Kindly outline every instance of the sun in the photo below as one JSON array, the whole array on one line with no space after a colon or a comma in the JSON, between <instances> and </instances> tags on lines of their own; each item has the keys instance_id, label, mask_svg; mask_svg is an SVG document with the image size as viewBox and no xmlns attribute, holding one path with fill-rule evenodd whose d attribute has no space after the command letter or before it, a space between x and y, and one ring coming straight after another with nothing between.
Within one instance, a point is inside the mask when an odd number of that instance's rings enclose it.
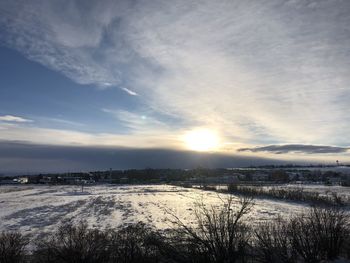
<instances>
[{"instance_id":1,"label":"sun","mask_svg":"<svg viewBox=\"0 0 350 263\"><path fill-rule=\"evenodd\" d=\"M187 147L192 150L199 151L212 151L217 149L219 145L219 139L218 135L214 131L207 129L198 129L190 131L184 136L184 140Z\"/></svg>"}]
</instances>

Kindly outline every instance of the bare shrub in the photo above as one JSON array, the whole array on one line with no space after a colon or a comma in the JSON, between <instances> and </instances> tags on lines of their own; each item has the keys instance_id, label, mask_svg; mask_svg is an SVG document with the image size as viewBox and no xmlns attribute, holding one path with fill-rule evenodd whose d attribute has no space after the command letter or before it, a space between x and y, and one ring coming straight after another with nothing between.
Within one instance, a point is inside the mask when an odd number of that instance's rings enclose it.
<instances>
[{"instance_id":1,"label":"bare shrub","mask_svg":"<svg viewBox=\"0 0 350 263\"><path fill-rule=\"evenodd\" d=\"M110 242L110 246L111 262L131 263L136 262L158 262L159 260L158 250L155 244L156 233L153 232L151 228L142 223L137 223L137 224L128 226L117 231L112 232Z\"/></svg>"},{"instance_id":2,"label":"bare shrub","mask_svg":"<svg viewBox=\"0 0 350 263\"><path fill-rule=\"evenodd\" d=\"M229 197L227 200L223 200L223 207L219 209L213 206L207 206L203 203L197 203L194 210L195 214L195 222L197 227L193 228L189 226L178 217L171 213L175 227L171 240L168 244L166 253L171 256L175 256L177 261L190 262L235 262L239 259L245 258L250 234L248 225L243 222L243 216L249 212L253 204L252 199L248 198L244 198L240 200L238 209L235 207L233 197Z\"/></svg>"},{"instance_id":3,"label":"bare shrub","mask_svg":"<svg viewBox=\"0 0 350 263\"><path fill-rule=\"evenodd\" d=\"M347 235L344 247L343 249L343 253L344 257L347 257L345 258L350 259L350 231L349 229L350 227L348 227Z\"/></svg>"},{"instance_id":4,"label":"bare shrub","mask_svg":"<svg viewBox=\"0 0 350 263\"><path fill-rule=\"evenodd\" d=\"M26 254L25 249L28 243L28 239L23 236L19 233L15 232L2 232L0 235L0 263L15 263L24 262Z\"/></svg>"},{"instance_id":5,"label":"bare shrub","mask_svg":"<svg viewBox=\"0 0 350 263\"><path fill-rule=\"evenodd\" d=\"M296 255L291 243L288 227L288 222L279 217L275 220L262 223L257 226L254 232L255 236L255 241L254 246L258 261L267 263L271 262L282 263L289 263L296 262Z\"/></svg>"},{"instance_id":6,"label":"bare shrub","mask_svg":"<svg viewBox=\"0 0 350 263\"><path fill-rule=\"evenodd\" d=\"M294 201L307 202L311 204L331 206L344 206L349 204L349 200L345 197L337 194L338 193L333 193L330 195L322 195L316 192L310 192L304 191L301 187L300 189L296 188L285 189L276 187L269 188L265 188L260 186L247 186L241 185L229 184L227 190L230 193L247 196L258 197L266 197Z\"/></svg>"},{"instance_id":7,"label":"bare shrub","mask_svg":"<svg viewBox=\"0 0 350 263\"><path fill-rule=\"evenodd\" d=\"M109 262L109 250L108 252L109 244L107 234L98 230L92 229L88 229L86 222L81 222L79 225L75 226L71 224L65 224L59 227L56 233L53 234L49 237L36 243L36 249L33 256L33 262L58 262L77 263L82 262L86 263Z\"/></svg>"},{"instance_id":8,"label":"bare shrub","mask_svg":"<svg viewBox=\"0 0 350 263\"><path fill-rule=\"evenodd\" d=\"M349 235L349 224L348 217L344 211L338 208L328 208L312 207L307 214L300 215L292 219L289 227L292 244L294 248L306 262L319 262L322 260L331 260L336 258L340 255L342 250L345 245L347 236Z\"/></svg>"}]
</instances>

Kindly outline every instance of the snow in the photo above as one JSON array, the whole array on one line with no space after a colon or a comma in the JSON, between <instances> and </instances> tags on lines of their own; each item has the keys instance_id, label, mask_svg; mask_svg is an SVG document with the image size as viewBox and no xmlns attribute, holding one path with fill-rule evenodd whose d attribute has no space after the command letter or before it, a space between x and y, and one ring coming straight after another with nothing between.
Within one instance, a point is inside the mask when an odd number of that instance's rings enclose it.
<instances>
[{"instance_id":1,"label":"snow","mask_svg":"<svg viewBox=\"0 0 350 263\"><path fill-rule=\"evenodd\" d=\"M185 188L168 185L97 185L84 187L84 192L81 192L81 187L77 186L20 185L16 186L5 185L0 187L0 231L17 230L32 237L36 237L55 230L63 222L71 221L75 223L85 219L90 226L103 229L137 222L141 221L161 229L165 229L171 226L169 219L173 218L165 211L170 211L187 223L194 224L193 208L195 202L201 202L210 205L222 205L221 199L225 199L228 195L197 189ZM252 212L248 215L249 221L254 223L278 216L288 217L305 210L306 206L302 204L266 199L256 199ZM239 200L236 196L235 201L237 205Z\"/></svg>"}]
</instances>

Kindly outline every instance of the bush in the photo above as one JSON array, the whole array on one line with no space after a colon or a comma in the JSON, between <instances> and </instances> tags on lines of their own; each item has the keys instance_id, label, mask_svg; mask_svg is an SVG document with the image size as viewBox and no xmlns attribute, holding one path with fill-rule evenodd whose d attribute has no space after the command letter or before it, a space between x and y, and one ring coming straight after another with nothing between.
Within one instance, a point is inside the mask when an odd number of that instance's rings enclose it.
<instances>
[{"instance_id":1,"label":"bush","mask_svg":"<svg viewBox=\"0 0 350 263\"><path fill-rule=\"evenodd\" d=\"M47 238L36 243L36 249L33 256L33 262L46 262L57 263L55 262L77 263L82 262L86 263L109 262L109 242L107 233L93 229L88 229L86 222L81 222L79 225L75 226L71 224L65 224L59 227L56 233L53 234Z\"/></svg>"},{"instance_id":2,"label":"bush","mask_svg":"<svg viewBox=\"0 0 350 263\"><path fill-rule=\"evenodd\" d=\"M267 222L259 225L255 231L255 241L254 243L258 261L263 262L308 262L313 263L325 260L333 260L341 257L345 257L349 258L349 241L350 233L348 216L345 211L335 207L331 208L317 207L313 207L306 213L298 215L287 221L280 219L280 218L273 222Z\"/></svg>"},{"instance_id":3,"label":"bush","mask_svg":"<svg viewBox=\"0 0 350 263\"><path fill-rule=\"evenodd\" d=\"M325 208L315 207L310 209L307 214L300 215L292 219L289 226L291 239L293 247L306 262L319 262L322 260L333 260L340 256L341 253L346 244L349 233L349 224L348 217L343 210L336 208Z\"/></svg>"},{"instance_id":4,"label":"bush","mask_svg":"<svg viewBox=\"0 0 350 263\"><path fill-rule=\"evenodd\" d=\"M25 249L28 243L28 239L23 236L19 233L15 232L12 233L8 232L2 232L0 235L0 263L15 263L24 262L25 260Z\"/></svg>"},{"instance_id":5,"label":"bush","mask_svg":"<svg viewBox=\"0 0 350 263\"><path fill-rule=\"evenodd\" d=\"M36 243L36 248L33 254L33 262L45 262L54 263L58 262L75 263L121 262L129 263L136 262L158 262L158 256L156 247L152 243L152 231L143 224L140 223L116 230L109 229L105 231L93 229L89 229L85 222L81 222L79 225L75 226L71 224L65 224L59 227L58 231L52 234L48 237Z\"/></svg>"},{"instance_id":6,"label":"bush","mask_svg":"<svg viewBox=\"0 0 350 263\"><path fill-rule=\"evenodd\" d=\"M223 203L222 209L218 209L213 206L208 207L203 203L197 203L195 209L195 222L198 227L192 228L182 221L176 215L171 214L174 219L175 228L171 238L168 243L162 251L168 256L175 256L177 261L188 262L235 262L239 259L245 259L250 235L249 227L243 222L243 218L250 210L253 204L251 199L247 198L241 199L238 209L234 207L233 197L231 197Z\"/></svg>"},{"instance_id":7,"label":"bush","mask_svg":"<svg viewBox=\"0 0 350 263\"><path fill-rule=\"evenodd\" d=\"M134 262L159 262L159 255L158 250L155 244L155 240L158 236L148 227L142 223L137 224L128 226L117 231L111 233L110 246L111 262L131 263Z\"/></svg>"},{"instance_id":8,"label":"bush","mask_svg":"<svg viewBox=\"0 0 350 263\"><path fill-rule=\"evenodd\" d=\"M302 189L292 189L294 188L286 189L273 187L269 189L257 186L245 186L241 185L229 184L227 189L229 193L247 196L256 197L260 196L286 200L306 202L317 205L338 206L344 206L349 204L349 198L344 197L340 196L336 193L332 193L331 195L321 195L315 192L307 192Z\"/></svg>"},{"instance_id":9,"label":"bush","mask_svg":"<svg viewBox=\"0 0 350 263\"><path fill-rule=\"evenodd\" d=\"M256 240L255 241L255 252L257 257L257 261L269 263L269 262L284 263L289 263L296 262L296 253L292 246L287 222L279 217L275 221L271 221L262 223L257 226L254 232Z\"/></svg>"}]
</instances>

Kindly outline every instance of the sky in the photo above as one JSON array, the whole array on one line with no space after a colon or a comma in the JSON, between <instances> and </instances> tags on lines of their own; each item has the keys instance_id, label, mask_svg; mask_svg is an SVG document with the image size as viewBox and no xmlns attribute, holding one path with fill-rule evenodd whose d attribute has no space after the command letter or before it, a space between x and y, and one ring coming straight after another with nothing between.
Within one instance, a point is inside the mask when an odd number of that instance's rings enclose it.
<instances>
[{"instance_id":1,"label":"sky","mask_svg":"<svg viewBox=\"0 0 350 263\"><path fill-rule=\"evenodd\" d=\"M186 168L199 165L227 167L265 163L294 162L350 162L350 2L346 0L229 0L225 1L197 0L150 1L142 0L50 0L1 0L0 8L0 172L73 170L113 168L132 168L153 167Z\"/></svg>"}]
</instances>

